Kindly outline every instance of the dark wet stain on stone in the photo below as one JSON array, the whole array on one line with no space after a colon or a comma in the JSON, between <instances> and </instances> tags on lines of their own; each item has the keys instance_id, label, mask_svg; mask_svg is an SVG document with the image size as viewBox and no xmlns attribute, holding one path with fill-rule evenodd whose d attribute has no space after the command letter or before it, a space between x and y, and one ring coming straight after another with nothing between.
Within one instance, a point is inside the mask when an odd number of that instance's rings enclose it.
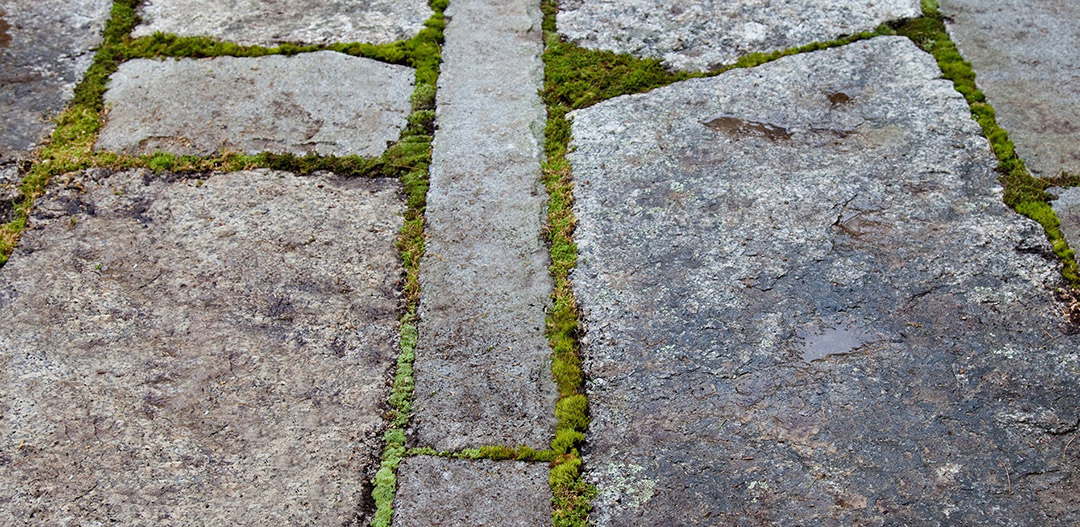
<instances>
[{"instance_id":1,"label":"dark wet stain on stone","mask_svg":"<svg viewBox=\"0 0 1080 527\"><path fill-rule=\"evenodd\" d=\"M10 24L4 19L6 12L0 8L0 49L6 48L10 45L12 38L9 32L11 28Z\"/></svg>"},{"instance_id":2,"label":"dark wet stain on stone","mask_svg":"<svg viewBox=\"0 0 1080 527\"><path fill-rule=\"evenodd\" d=\"M721 114L711 117L702 123L713 130L722 132L732 136L739 136L752 135L763 136L773 141L790 139L793 135L786 127L773 123L742 119L734 116Z\"/></svg>"},{"instance_id":3,"label":"dark wet stain on stone","mask_svg":"<svg viewBox=\"0 0 1080 527\"><path fill-rule=\"evenodd\" d=\"M843 92L839 91L828 94L828 99L832 105L840 105L848 103L851 101L851 96Z\"/></svg>"},{"instance_id":4,"label":"dark wet stain on stone","mask_svg":"<svg viewBox=\"0 0 1080 527\"><path fill-rule=\"evenodd\" d=\"M872 341L871 336L863 332L846 325L827 328L822 332L816 333L800 330L796 332L800 340L798 347L804 361L808 363L825 358L832 355L840 355L852 353Z\"/></svg>"}]
</instances>

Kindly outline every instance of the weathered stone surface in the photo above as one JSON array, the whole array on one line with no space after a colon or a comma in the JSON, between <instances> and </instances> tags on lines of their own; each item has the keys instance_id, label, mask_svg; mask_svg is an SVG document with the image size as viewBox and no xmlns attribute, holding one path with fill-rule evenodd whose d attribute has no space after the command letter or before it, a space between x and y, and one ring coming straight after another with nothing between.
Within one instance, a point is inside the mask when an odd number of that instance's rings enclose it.
<instances>
[{"instance_id":1,"label":"weathered stone surface","mask_svg":"<svg viewBox=\"0 0 1080 527\"><path fill-rule=\"evenodd\" d=\"M395 362L400 268L394 243L402 222L399 184L391 180L360 180L259 171L210 175L206 180L174 179L145 172L90 172L76 176L77 185L56 185L40 203L16 253L0 273L0 465L0 525L362 525L368 486L381 446L382 412L390 370Z\"/></svg>"},{"instance_id":2,"label":"weathered stone surface","mask_svg":"<svg viewBox=\"0 0 1080 527\"><path fill-rule=\"evenodd\" d=\"M63 109L72 96L72 90L92 61L92 48L100 43L100 34L112 4L110 0L6 0L0 8L0 124L0 162L24 157L46 137L53 125L49 120Z\"/></svg>"},{"instance_id":3,"label":"weathered stone surface","mask_svg":"<svg viewBox=\"0 0 1080 527\"><path fill-rule=\"evenodd\" d=\"M674 2L658 0L564 0L559 3L557 25L560 33L583 47L632 54L639 57L662 59L665 66L674 69L703 71L734 62L741 56L753 52L775 51L832 39L873 29L884 22L921 15L920 2L916 0L880 0L873 2L846 0L697 0Z\"/></svg>"},{"instance_id":4,"label":"weathered stone surface","mask_svg":"<svg viewBox=\"0 0 1080 527\"><path fill-rule=\"evenodd\" d=\"M1043 177L1058 176L1062 170L1080 175L1080 70L1077 66L1080 62L1080 3L1073 0L941 0L941 9L947 16L949 32L964 57L972 63L977 75L977 83L995 109L998 122L1006 129L1030 170Z\"/></svg>"},{"instance_id":5,"label":"weathered stone surface","mask_svg":"<svg viewBox=\"0 0 1080 527\"><path fill-rule=\"evenodd\" d=\"M5 165L0 165L0 223L5 223L11 220L13 216L15 202L19 199L20 195L19 187L21 183L21 179L17 164L12 163Z\"/></svg>"},{"instance_id":6,"label":"weathered stone surface","mask_svg":"<svg viewBox=\"0 0 1080 527\"><path fill-rule=\"evenodd\" d=\"M98 149L145 155L159 150L179 154L211 155L226 149L250 153L271 151L304 154L379 156L407 124L413 81L413 69L329 51L291 56L268 56L256 58L223 57L210 59L137 60L124 63L111 79L104 99L110 110L96 145Z\"/></svg>"},{"instance_id":7,"label":"weathered stone surface","mask_svg":"<svg viewBox=\"0 0 1080 527\"><path fill-rule=\"evenodd\" d=\"M431 457L413 457L403 461L399 468L399 489L395 502L395 514L393 523L394 527L424 527L447 526L474 527L538 527L552 524L551 500L547 465L518 462L499 462L488 460L462 460Z\"/></svg>"},{"instance_id":8,"label":"weathered stone surface","mask_svg":"<svg viewBox=\"0 0 1080 527\"><path fill-rule=\"evenodd\" d=\"M555 391L550 369L551 353L544 334L545 310L552 290L548 252L540 234L546 196L540 185L541 133L546 114L538 95L542 75L540 14L537 0L458 0L450 6L438 96L438 120L426 214L427 251L421 267L422 286L420 339L415 361L416 396L413 436L420 444L446 450L493 444L547 448L553 435Z\"/></svg>"},{"instance_id":9,"label":"weathered stone surface","mask_svg":"<svg viewBox=\"0 0 1080 527\"><path fill-rule=\"evenodd\" d=\"M1080 248L1080 188L1070 188L1057 191L1058 198L1052 204L1055 213L1058 217L1061 224L1061 228L1064 235L1070 246L1074 248Z\"/></svg>"},{"instance_id":10,"label":"weathered stone surface","mask_svg":"<svg viewBox=\"0 0 1080 527\"><path fill-rule=\"evenodd\" d=\"M1065 447L1080 430L1080 344L1045 287L1061 279L1041 228L1004 207L988 146L961 96L941 76L932 58L901 37L883 37L608 101L574 113L572 162L576 187L580 261L573 278L585 323L584 353L592 418L585 455L587 478L598 486L595 525L952 525L1067 526L1080 521L1080 450Z\"/></svg>"},{"instance_id":11,"label":"weathered stone surface","mask_svg":"<svg viewBox=\"0 0 1080 527\"><path fill-rule=\"evenodd\" d=\"M312 0L233 0L226 2L210 0L148 0L139 8L143 22L133 30L135 36L147 36L157 32L171 33L183 36L202 36L249 45L272 45L288 42L319 44L342 42L388 43L413 37L423 28L423 24L432 14L427 0L358 0L327 2Z\"/></svg>"}]
</instances>

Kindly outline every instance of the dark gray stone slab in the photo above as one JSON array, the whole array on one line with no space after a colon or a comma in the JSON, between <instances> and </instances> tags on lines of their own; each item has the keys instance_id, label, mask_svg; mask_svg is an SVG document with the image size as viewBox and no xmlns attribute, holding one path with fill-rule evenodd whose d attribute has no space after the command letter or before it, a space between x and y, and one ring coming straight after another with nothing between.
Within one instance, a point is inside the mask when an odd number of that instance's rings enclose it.
<instances>
[{"instance_id":1,"label":"dark gray stone slab","mask_svg":"<svg viewBox=\"0 0 1080 527\"><path fill-rule=\"evenodd\" d=\"M146 0L139 9L143 22L134 29L134 36L147 36L157 32L171 33L183 36L202 36L249 45L273 45L286 42L321 44L349 42L388 43L413 37L423 28L423 24L432 14L427 0L356 0L328 2L313 0L233 0L226 2L210 0Z\"/></svg>"},{"instance_id":2,"label":"dark gray stone slab","mask_svg":"<svg viewBox=\"0 0 1080 527\"><path fill-rule=\"evenodd\" d=\"M0 272L0 456L0 524L12 526L63 525L361 525L370 491L366 482L377 467L388 378L395 363L400 269L395 243L403 219L399 183L258 171L210 175L206 180L181 180L140 172L78 174L73 185L53 187L40 203L16 253Z\"/></svg>"},{"instance_id":3,"label":"dark gray stone slab","mask_svg":"<svg viewBox=\"0 0 1080 527\"><path fill-rule=\"evenodd\" d=\"M1052 202L1053 209L1058 217L1061 224L1061 229L1070 246L1075 249L1080 247L1080 188L1069 188L1057 190L1058 199Z\"/></svg>"},{"instance_id":4,"label":"dark gray stone slab","mask_svg":"<svg viewBox=\"0 0 1080 527\"><path fill-rule=\"evenodd\" d=\"M223 57L210 59L137 60L124 63L111 79L105 97L109 111L95 148L133 154L148 154L158 150L179 154L212 155L224 149L248 153L281 152L303 154L379 156L407 124L414 74L413 69L329 51L291 56L268 56L256 58Z\"/></svg>"},{"instance_id":5,"label":"dark gray stone slab","mask_svg":"<svg viewBox=\"0 0 1080 527\"><path fill-rule=\"evenodd\" d=\"M6 0L0 7L0 128L0 162L26 157L48 134L54 125L49 120L63 109L72 96L72 90L93 60L92 48L100 43L100 34L112 4L110 0Z\"/></svg>"},{"instance_id":6,"label":"dark gray stone slab","mask_svg":"<svg viewBox=\"0 0 1080 527\"><path fill-rule=\"evenodd\" d=\"M507 461L445 459L434 457L413 457L403 461L399 468L399 488L395 501L395 513L393 523L394 527L539 527L552 524L551 493L548 483L548 469L546 465Z\"/></svg>"},{"instance_id":7,"label":"dark gray stone slab","mask_svg":"<svg viewBox=\"0 0 1080 527\"><path fill-rule=\"evenodd\" d=\"M921 15L919 0L879 0L871 2L851 0L694 0L674 2L659 0L564 0L559 2L558 29L561 34L584 47L632 54L639 57L661 59L666 67L673 69L703 71L734 62L741 56L754 52L770 52L837 38L873 29L887 21Z\"/></svg>"},{"instance_id":8,"label":"dark gray stone slab","mask_svg":"<svg viewBox=\"0 0 1080 527\"><path fill-rule=\"evenodd\" d=\"M947 19L949 32L965 59L970 60L977 75L977 83L995 109L998 123L1006 129L1029 169L1038 176L1053 177L1064 171L1080 175L1080 67L1080 4L1074 0L941 0L941 8Z\"/></svg>"},{"instance_id":9,"label":"dark gray stone slab","mask_svg":"<svg viewBox=\"0 0 1080 527\"><path fill-rule=\"evenodd\" d=\"M420 444L446 450L493 444L547 448L554 430L555 389L550 370L551 353L544 334L545 312L552 291L548 251L540 235L546 200L540 181L541 135L546 115L538 94L542 78L540 14L538 1L457 0L450 6L438 96L438 114L426 215L427 245L420 276L422 284L420 339L415 362L416 398L412 435Z\"/></svg>"},{"instance_id":10,"label":"dark gray stone slab","mask_svg":"<svg viewBox=\"0 0 1080 527\"><path fill-rule=\"evenodd\" d=\"M933 59L902 37L883 37L608 101L574 113L572 147L580 257L573 279L586 326L583 346L592 419L584 455L587 478L600 489L592 517L596 525L946 525L1071 526L1080 520L1080 451L1065 446L1080 432L1080 344L1047 287L1059 283L1059 267L1039 226L1003 206L992 153L961 96L942 78Z\"/></svg>"}]
</instances>

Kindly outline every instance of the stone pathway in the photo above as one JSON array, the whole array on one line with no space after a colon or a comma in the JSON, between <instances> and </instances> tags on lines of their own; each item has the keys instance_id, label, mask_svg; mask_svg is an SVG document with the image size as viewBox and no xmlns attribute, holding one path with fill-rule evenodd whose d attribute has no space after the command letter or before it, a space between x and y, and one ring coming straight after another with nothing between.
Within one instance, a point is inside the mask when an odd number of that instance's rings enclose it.
<instances>
[{"instance_id":1,"label":"stone pathway","mask_svg":"<svg viewBox=\"0 0 1080 527\"><path fill-rule=\"evenodd\" d=\"M916 0L721 2L474 0L319 2L163 0L54 3L11 1L0 7L0 111L0 220L22 229L17 203L47 179L0 279L0 519L3 525L344 525L404 526L843 525L1080 526L1080 303L1061 274L1067 241L1080 245L1080 198L1076 186L1078 92L1070 37L1080 30L1069 1L941 0L948 28L1033 175L1024 193L999 182L1003 135L972 119L972 107L926 50L941 23ZM544 85L544 49L563 38L586 82L569 96ZM549 208L570 207L578 260L567 281L553 271L573 256L546 241ZM558 297L574 293L580 322L576 334L548 337ZM101 43L126 57L89 80L76 100L72 91ZM548 197L540 180L566 175L574 195ZM576 387L576 361L552 363L553 347L579 352L585 376ZM591 421L586 432L572 405L585 396ZM101 36L109 12L128 37ZM57 125L47 121L69 104L79 117ZM667 82L658 65L700 77Z\"/></svg>"}]
</instances>

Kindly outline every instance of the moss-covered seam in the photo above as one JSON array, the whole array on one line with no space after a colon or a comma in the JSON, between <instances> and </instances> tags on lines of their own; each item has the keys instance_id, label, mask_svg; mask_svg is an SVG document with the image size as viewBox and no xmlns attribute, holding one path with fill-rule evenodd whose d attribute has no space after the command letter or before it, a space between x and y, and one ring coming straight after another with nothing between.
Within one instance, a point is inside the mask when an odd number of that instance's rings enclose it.
<instances>
[{"instance_id":1,"label":"moss-covered seam","mask_svg":"<svg viewBox=\"0 0 1080 527\"><path fill-rule=\"evenodd\" d=\"M393 519L398 466L407 453L405 429L411 416L414 397L413 365L418 337L417 318L420 290L418 277L420 261L424 251L424 213L429 182L435 99L445 24L443 13L449 0L431 0L430 5L434 12L419 35L410 40L406 50L409 65L417 69L409 127L403 132L401 140L387 151L390 161L384 165L384 170L395 171L402 182L407 201L406 219L397 244L405 273L403 289L407 308L401 322L400 344L401 349L389 398L389 423L384 435L384 446L380 466L374 478L372 494L376 509L370 523L371 527L390 527Z\"/></svg>"}]
</instances>

